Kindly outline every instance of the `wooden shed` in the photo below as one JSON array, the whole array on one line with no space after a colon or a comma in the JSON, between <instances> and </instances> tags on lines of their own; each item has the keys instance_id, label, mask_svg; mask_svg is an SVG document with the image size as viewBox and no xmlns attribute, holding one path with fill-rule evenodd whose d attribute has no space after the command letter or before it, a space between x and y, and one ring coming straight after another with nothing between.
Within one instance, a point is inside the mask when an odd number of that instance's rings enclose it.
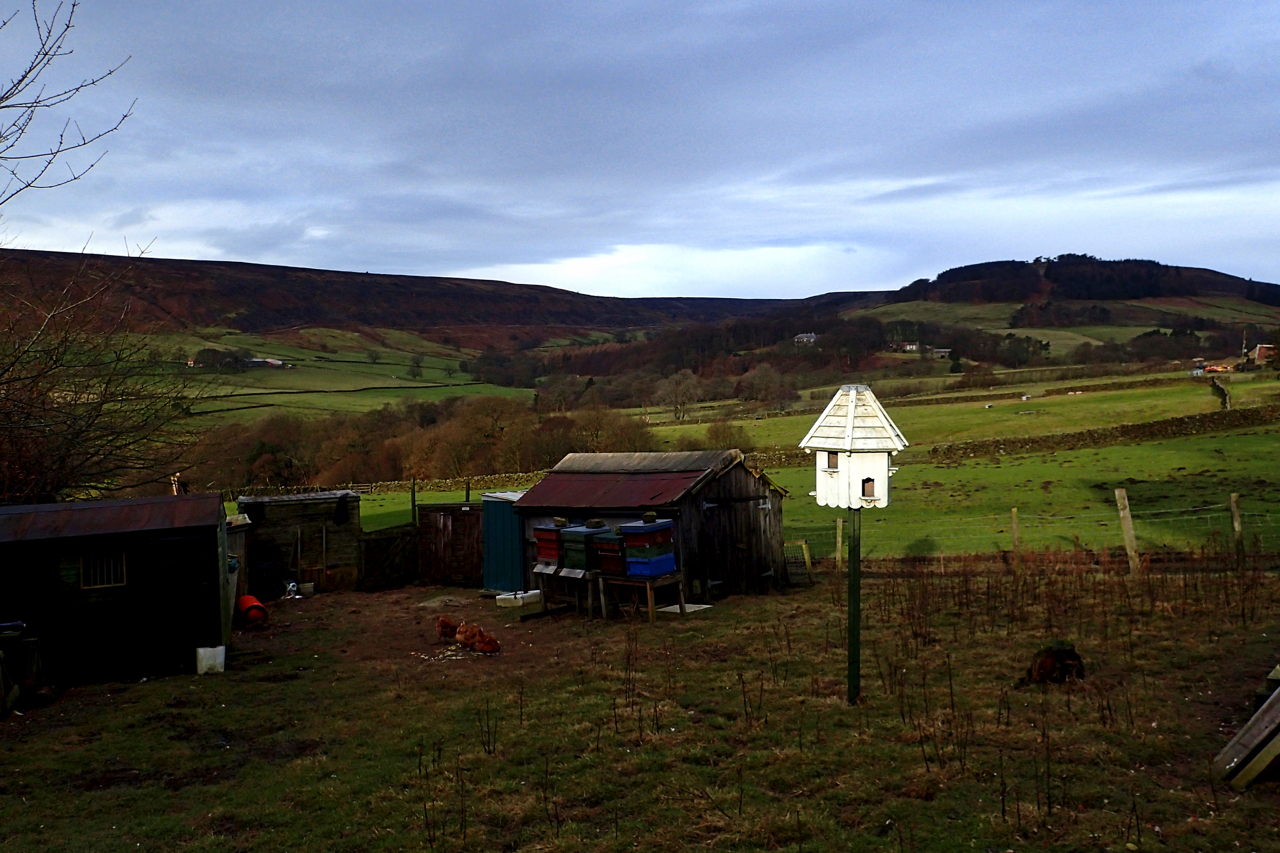
<instances>
[{"instance_id":1,"label":"wooden shed","mask_svg":"<svg viewBox=\"0 0 1280 853\"><path fill-rule=\"evenodd\" d=\"M288 495L242 497L237 500L238 511L253 523L247 535L248 593L263 600L273 600L282 596L286 582L313 583L319 592L354 589L360 578L360 497L354 490L335 491Z\"/></svg>"},{"instance_id":2,"label":"wooden shed","mask_svg":"<svg viewBox=\"0 0 1280 853\"><path fill-rule=\"evenodd\" d=\"M236 577L227 570L225 514L219 493L135 499L0 507L0 623L23 623L6 641L21 644L24 651L35 651L46 681L65 682L96 678L195 670L195 649L228 645ZM23 654L30 669L34 654Z\"/></svg>"},{"instance_id":3,"label":"wooden shed","mask_svg":"<svg viewBox=\"0 0 1280 853\"><path fill-rule=\"evenodd\" d=\"M705 598L718 589L737 592L758 591L781 580L784 561L782 510L784 491L762 473L750 470L738 450L687 452L570 454L514 504L517 512L525 519L526 540L532 541L532 528L561 516L576 524L598 517L611 525L639 520L646 511L675 522L675 558L692 594Z\"/></svg>"},{"instance_id":4,"label":"wooden shed","mask_svg":"<svg viewBox=\"0 0 1280 853\"><path fill-rule=\"evenodd\" d=\"M421 504L417 505L419 540L419 579L424 583L477 587L483 586L483 538L482 505L479 501L449 504Z\"/></svg>"}]
</instances>

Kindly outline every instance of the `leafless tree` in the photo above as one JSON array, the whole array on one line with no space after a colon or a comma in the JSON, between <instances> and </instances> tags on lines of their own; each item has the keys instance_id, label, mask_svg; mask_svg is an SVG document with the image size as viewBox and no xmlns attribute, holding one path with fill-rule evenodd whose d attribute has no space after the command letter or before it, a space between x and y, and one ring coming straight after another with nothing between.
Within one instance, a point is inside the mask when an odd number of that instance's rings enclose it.
<instances>
[{"instance_id":1,"label":"leafless tree","mask_svg":"<svg viewBox=\"0 0 1280 853\"><path fill-rule=\"evenodd\" d=\"M196 438L189 424L190 409L198 397L184 366L154 358L150 339L131 330L128 301L120 297L119 272L101 273L93 263L84 259L72 275L60 275L54 285L27 266L24 271L9 263L0 266L0 503L33 503L120 489L163 480L180 468L183 454Z\"/></svg>"},{"instance_id":2,"label":"leafless tree","mask_svg":"<svg viewBox=\"0 0 1280 853\"><path fill-rule=\"evenodd\" d=\"M111 126L85 132L76 121L68 119L44 133L42 119L87 90L96 86L119 71L127 59L98 75L67 85L46 85L52 67L61 59L73 53L67 42L79 3L58 3L48 17L42 17L38 0L32 0L31 11L35 34L29 60L0 92L0 169L6 174L0 190L0 207L25 190L57 187L79 180L101 160L101 153L86 163L71 163L64 160L67 155L87 149L118 129L132 114L132 104ZM15 12L0 20L0 35L14 27L19 13ZM67 171L53 169L61 160Z\"/></svg>"},{"instance_id":3,"label":"leafless tree","mask_svg":"<svg viewBox=\"0 0 1280 853\"><path fill-rule=\"evenodd\" d=\"M700 386L700 380L690 369L684 369L661 381L657 389L657 396L672 409L674 419L678 421L685 419L689 405L698 401Z\"/></svg>"}]
</instances>

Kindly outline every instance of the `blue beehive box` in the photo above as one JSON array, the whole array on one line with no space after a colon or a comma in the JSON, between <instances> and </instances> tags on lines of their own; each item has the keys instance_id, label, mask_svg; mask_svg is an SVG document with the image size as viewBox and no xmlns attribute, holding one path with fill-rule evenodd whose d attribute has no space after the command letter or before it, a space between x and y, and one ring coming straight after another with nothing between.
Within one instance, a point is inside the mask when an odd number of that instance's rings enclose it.
<instances>
[{"instance_id":1,"label":"blue beehive box","mask_svg":"<svg viewBox=\"0 0 1280 853\"><path fill-rule=\"evenodd\" d=\"M676 572L677 570L674 553L669 553L649 558L643 558L627 557L627 575L637 577L658 577Z\"/></svg>"}]
</instances>

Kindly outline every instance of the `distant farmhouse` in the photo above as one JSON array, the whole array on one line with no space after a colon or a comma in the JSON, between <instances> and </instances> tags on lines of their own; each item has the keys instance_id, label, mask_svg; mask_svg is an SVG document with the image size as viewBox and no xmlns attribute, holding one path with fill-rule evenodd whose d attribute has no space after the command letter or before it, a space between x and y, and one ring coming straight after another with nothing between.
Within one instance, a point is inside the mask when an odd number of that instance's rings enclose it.
<instances>
[{"instance_id":1,"label":"distant farmhouse","mask_svg":"<svg viewBox=\"0 0 1280 853\"><path fill-rule=\"evenodd\" d=\"M815 333L803 333L795 336L793 340L796 345L808 346L816 344L817 336Z\"/></svg>"},{"instance_id":2,"label":"distant farmhouse","mask_svg":"<svg viewBox=\"0 0 1280 853\"><path fill-rule=\"evenodd\" d=\"M1259 365L1263 365L1275 357L1276 351L1276 346L1271 344L1259 344L1248 353L1248 359L1252 364Z\"/></svg>"}]
</instances>

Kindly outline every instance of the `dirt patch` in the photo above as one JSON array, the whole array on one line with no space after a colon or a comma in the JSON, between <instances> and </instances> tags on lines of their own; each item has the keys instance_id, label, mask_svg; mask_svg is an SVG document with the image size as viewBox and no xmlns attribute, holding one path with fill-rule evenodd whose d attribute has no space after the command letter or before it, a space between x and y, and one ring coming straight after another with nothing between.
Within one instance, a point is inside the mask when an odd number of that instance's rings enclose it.
<instances>
[{"instance_id":1,"label":"dirt patch","mask_svg":"<svg viewBox=\"0 0 1280 853\"><path fill-rule=\"evenodd\" d=\"M79 791L89 791L106 790L121 787L136 787L150 781L152 775L140 769L109 761L106 767L78 775L69 780L70 786Z\"/></svg>"},{"instance_id":2,"label":"dirt patch","mask_svg":"<svg viewBox=\"0 0 1280 853\"><path fill-rule=\"evenodd\" d=\"M311 654L330 653L345 667L415 669L446 666L473 669L480 678L518 668L542 664L581 644L576 632L563 630L567 623L577 624L578 616L568 615L520 622L520 612L497 608L492 599L481 598L475 591L436 587L429 587L373 592L346 592L268 603L269 618L267 630L237 631L232 642L239 652L261 661L305 651L301 645L331 636L333 642L313 649ZM478 624L500 641L502 652L492 656L464 651L454 642L439 639L434 616L443 611L456 621ZM255 680L265 683L292 681L301 676L295 672L268 672L254 675ZM324 626L325 632L317 637L316 626Z\"/></svg>"},{"instance_id":3,"label":"dirt patch","mask_svg":"<svg viewBox=\"0 0 1280 853\"><path fill-rule=\"evenodd\" d=\"M303 739L299 740L287 740L271 744L255 746L254 751L255 755L267 761L289 761L319 753L321 749L321 741L310 739Z\"/></svg>"},{"instance_id":4,"label":"dirt patch","mask_svg":"<svg viewBox=\"0 0 1280 853\"><path fill-rule=\"evenodd\" d=\"M297 672L284 672L280 673L270 673L259 676L257 676L255 680L261 683L283 683L297 680L301 675Z\"/></svg>"}]
</instances>

